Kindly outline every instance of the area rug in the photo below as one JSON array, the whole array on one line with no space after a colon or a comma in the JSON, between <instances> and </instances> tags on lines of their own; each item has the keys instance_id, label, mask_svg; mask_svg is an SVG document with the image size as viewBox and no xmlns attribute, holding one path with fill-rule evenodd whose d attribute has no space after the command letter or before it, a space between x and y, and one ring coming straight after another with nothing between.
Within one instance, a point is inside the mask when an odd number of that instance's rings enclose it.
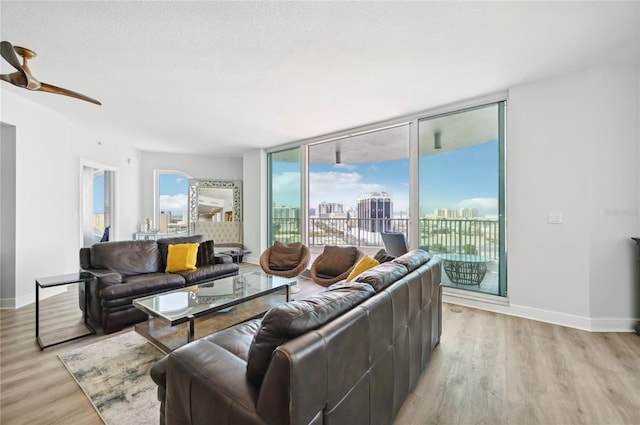
<instances>
[{"instance_id":1,"label":"area rug","mask_svg":"<svg viewBox=\"0 0 640 425\"><path fill-rule=\"evenodd\" d=\"M92 403L106 425L148 424L155 425L159 423L159 403L157 399L157 387L150 377L150 369L163 355L160 351L135 332L129 332L58 355L60 359Z\"/></svg>"}]
</instances>

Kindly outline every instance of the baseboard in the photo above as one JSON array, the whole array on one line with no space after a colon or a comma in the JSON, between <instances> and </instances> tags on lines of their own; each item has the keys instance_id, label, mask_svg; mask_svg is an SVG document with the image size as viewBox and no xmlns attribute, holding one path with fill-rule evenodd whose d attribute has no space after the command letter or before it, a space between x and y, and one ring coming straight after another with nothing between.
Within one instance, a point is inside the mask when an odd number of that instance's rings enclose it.
<instances>
[{"instance_id":1,"label":"baseboard","mask_svg":"<svg viewBox=\"0 0 640 425\"><path fill-rule=\"evenodd\" d=\"M17 298L6 298L0 299L0 309L15 309L31 304L35 303L35 288L34 291ZM45 299L64 292L71 289L67 287L53 287L53 288L40 289L40 300Z\"/></svg>"},{"instance_id":2,"label":"baseboard","mask_svg":"<svg viewBox=\"0 0 640 425\"><path fill-rule=\"evenodd\" d=\"M469 293L469 291L453 291L449 288L443 288L443 301L448 303L461 305L532 320L559 325L592 332L634 332L634 328L640 319L616 318L591 318L518 305L510 303L509 299L482 294Z\"/></svg>"},{"instance_id":3,"label":"baseboard","mask_svg":"<svg viewBox=\"0 0 640 425\"><path fill-rule=\"evenodd\" d=\"M16 298L4 298L0 299L0 309L16 309L30 304L35 302L35 292Z\"/></svg>"},{"instance_id":4,"label":"baseboard","mask_svg":"<svg viewBox=\"0 0 640 425\"><path fill-rule=\"evenodd\" d=\"M244 262L252 264L259 265L260 263L259 257L258 257L251 255L244 255L243 259L243 263Z\"/></svg>"},{"instance_id":5,"label":"baseboard","mask_svg":"<svg viewBox=\"0 0 640 425\"><path fill-rule=\"evenodd\" d=\"M599 318L591 320L591 330L595 332L635 332L635 327L640 321L640 319L609 318Z\"/></svg>"},{"instance_id":6,"label":"baseboard","mask_svg":"<svg viewBox=\"0 0 640 425\"><path fill-rule=\"evenodd\" d=\"M15 309L15 299L13 298L0 298L0 309Z\"/></svg>"}]
</instances>

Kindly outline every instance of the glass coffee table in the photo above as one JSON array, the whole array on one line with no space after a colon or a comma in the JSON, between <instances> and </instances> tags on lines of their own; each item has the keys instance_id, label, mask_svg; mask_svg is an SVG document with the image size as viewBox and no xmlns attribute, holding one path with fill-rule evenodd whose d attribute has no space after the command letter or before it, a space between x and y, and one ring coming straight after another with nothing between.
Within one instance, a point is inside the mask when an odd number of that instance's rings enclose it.
<instances>
[{"instance_id":1,"label":"glass coffee table","mask_svg":"<svg viewBox=\"0 0 640 425\"><path fill-rule=\"evenodd\" d=\"M296 280L267 274L261 271L256 271L237 276L220 279L133 300L133 305L149 315L149 321L135 325L135 330L163 351L168 352L196 339L196 320L203 336L261 315L272 307L290 301L290 286L296 285ZM177 325L188 323L187 330Z\"/></svg>"}]
</instances>

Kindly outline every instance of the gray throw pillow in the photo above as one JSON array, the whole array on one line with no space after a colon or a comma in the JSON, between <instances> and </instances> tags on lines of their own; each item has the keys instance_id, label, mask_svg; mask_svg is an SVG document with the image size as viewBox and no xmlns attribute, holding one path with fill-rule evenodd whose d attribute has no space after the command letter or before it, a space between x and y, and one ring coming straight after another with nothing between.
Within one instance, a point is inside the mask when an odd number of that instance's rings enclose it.
<instances>
[{"instance_id":1,"label":"gray throw pillow","mask_svg":"<svg viewBox=\"0 0 640 425\"><path fill-rule=\"evenodd\" d=\"M407 268L404 265L392 262L385 262L362 273L356 278L356 281L366 283L372 286L376 292L379 292L391 284L399 280L409 273Z\"/></svg>"},{"instance_id":2,"label":"gray throw pillow","mask_svg":"<svg viewBox=\"0 0 640 425\"><path fill-rule=\"evenodd\" d=\"M213 265L217 262L215 260L214 245L214 241L212 240L201 242L198 248L197 256L196 267L200 267L208 265Z\"/></svg>"},{"instance_id":3,"label":"gray throw pillow","mask_svg":"<svg viewBox=\"0 0 640 425\"><path fill-rule=\"evenodd\" d=\"M372 257L380 263L384 263L395 259L396 257L389 255L385 249L381 249Z\"/></svg>"},{"instance_id":4,"label":"gray throw pillow","mask_svg":"<svg viewBox=\"0 0 640 425\"><path fill-rule=\"evenodd\" d=\"M424 250L418 249L409 252L393 260L393 262L401 264L407 268L409 272L410 272L418 268L422 265L427 263L430 259L430 254Z\"/></svg>"}]
</instances>

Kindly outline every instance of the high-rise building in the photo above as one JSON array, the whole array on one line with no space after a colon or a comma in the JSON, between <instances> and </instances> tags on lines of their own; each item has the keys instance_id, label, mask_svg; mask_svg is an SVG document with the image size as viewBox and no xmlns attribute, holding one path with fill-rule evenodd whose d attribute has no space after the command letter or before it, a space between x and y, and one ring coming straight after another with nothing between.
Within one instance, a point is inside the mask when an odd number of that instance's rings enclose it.
<instances>
[{"instance_id":1,"label":"high-rise building","mask_svg":"<svg viewBox=\"0 0 640 425\"><path fill-rule=\"evenodd\" d=\"M385 192L373 193L361 196L357 202L357 213L360 225L362 229L372 232L380 232L392 229L391 219L393 215L393 203L390 196Z\"/></svg>"},{"instance_id":2,"label":"high-rise building","mask_svg":"<svg viewBox=\"0 0 640 425\"><path fill-rule=\"evenodd\" d=\"M474 218L478 217L478 210L475 208L464 208L460 209L460 217L465 218Z\"/></svg>"},{"instance_id":3,"label":"high-rise building","mask_svg":"<svg viewBox=\"0 0 640 425\"><path fill-rule=\"evenodd\" d=\"M335 203L321 202L318 207L318 218L342 218L346 216L343 204L339 203Z\"/></svg>"},{"instance_id":4,"label":"high-rise building","mask_svg":"<svg viewBox=\"0 0 640 425\"><path fill-rule=\"evenodd\" d=\"M434 209L434 214L437 218L454 219L459 217L459 211L455 209Z\"/></svg>"},{"instance_id":5,"label":"high-rise building","mask_svg":"<svg viewBox=\"0 0 640 425\"><path fill-rule=\"evenodd\" d=\"M273 219L300 219L300 207L290 207L283 205L274 205L273 210Z\"/></svg>"}]
</instances>

